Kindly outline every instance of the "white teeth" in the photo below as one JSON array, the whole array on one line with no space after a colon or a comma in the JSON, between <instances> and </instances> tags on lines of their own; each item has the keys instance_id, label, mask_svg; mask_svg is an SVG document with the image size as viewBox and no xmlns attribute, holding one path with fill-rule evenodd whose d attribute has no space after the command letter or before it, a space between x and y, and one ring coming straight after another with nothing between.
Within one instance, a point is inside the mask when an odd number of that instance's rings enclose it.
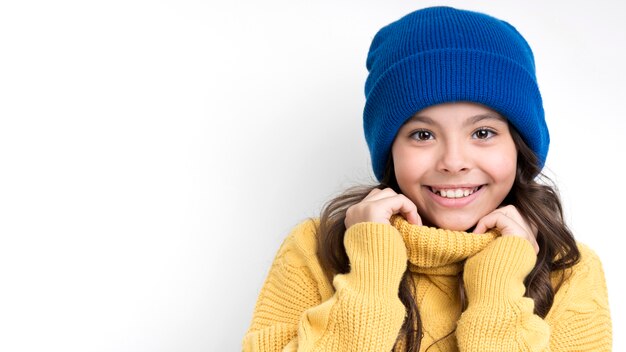
<instances>
[{"instance_id":1,"label":"white teeth","mask_svg":"<svg viewBox=\"0 0 626 352\"><path fill-rule=\"evenodd\" d=\"M441 190L433 189L432 188L433 192L443 197L448 198L459 198L466 197L474 193L479 187L475 187L477 188L469 189L450 189L446 190L442 189Z\"/></svg>"}]
</instances>

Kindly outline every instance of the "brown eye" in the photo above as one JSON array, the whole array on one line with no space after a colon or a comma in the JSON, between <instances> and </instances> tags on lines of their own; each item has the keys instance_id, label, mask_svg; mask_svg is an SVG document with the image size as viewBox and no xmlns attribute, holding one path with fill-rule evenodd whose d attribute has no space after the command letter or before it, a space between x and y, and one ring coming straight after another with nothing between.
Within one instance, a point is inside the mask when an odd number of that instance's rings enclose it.
<instances>
[{"instance_id":1,"label":"brown eye","mask_svg":"<svg viewBox=\"0 0 626 352\"><path fill-rule=\"evenodd\" d=\"M494 136L495 134L496 133L488 129L480 129L474 132L474 137L478 139L487 139Z\"/></svg>"},{"instance_id":2,"label":"brown eye","mask_svg":"<svg viewBox=\"0 0 626 352\"><path fill-rule=\"evenodd\" d=\"M413 138L419 141L423 141L432 139L433 137L432 133L430 131L422 130L421 131L417 131L412 134L412 138Z\"/></svg>"}]
</instances>

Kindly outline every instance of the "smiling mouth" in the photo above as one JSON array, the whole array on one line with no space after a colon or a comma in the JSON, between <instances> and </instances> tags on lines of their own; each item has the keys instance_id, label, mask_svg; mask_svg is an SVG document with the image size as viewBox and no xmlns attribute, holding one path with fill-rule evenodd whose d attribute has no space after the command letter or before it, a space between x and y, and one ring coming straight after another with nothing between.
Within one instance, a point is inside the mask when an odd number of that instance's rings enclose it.
<instances>
[{"instance_id":1,"label":"smiling mouth","mask_svg":"<svg viewBox=\"0 0 626 352\"><path fill-rule=\"evenodd\" d=\"M433 193L445 198L452 198L454 199L467 197L477 191L483 187L483 185L471 188L451 188L445 189L441 188L441 189L428 186L428 189Z\"/></svg>"}]
</instances>

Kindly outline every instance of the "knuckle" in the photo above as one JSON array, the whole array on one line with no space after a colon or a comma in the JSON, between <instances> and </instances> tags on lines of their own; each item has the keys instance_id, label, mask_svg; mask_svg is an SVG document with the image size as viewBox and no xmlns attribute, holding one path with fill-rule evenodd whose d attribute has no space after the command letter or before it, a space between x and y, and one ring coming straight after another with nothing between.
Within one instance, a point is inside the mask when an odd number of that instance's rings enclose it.
<instances>
[{"instance_id":1,"label":"knuckle","mask_svg":"<svg viewBox=\"0 0 626 352\"><path fill-rule=\"evenodd\" d=\"M407 196L403 194L399 194L400 198L405 202L406 202L408 206L412 209L416 209L416 206Z\"/></svg>"},{"instance_id":2,"label":"knuckle","mask_svg":"<svg viewBox=\"0 0 626 352\"><path fill-rule=\"evenodd\" d=\"M508 205L507 204L506 209L509 211L513 213L518 213L518 211L514 205Z\"/></svg>"},{"instance_id":3,"label":"knuckle","mask_svg":"<svg viewBox=\"0 0 626 352\"><path fill-rule=\"evenodd\" d=\"M388 187L384 189L381 191L387 194L395 194L393 195L397 194L392 188Z\"/></svg>"}]
</instances>

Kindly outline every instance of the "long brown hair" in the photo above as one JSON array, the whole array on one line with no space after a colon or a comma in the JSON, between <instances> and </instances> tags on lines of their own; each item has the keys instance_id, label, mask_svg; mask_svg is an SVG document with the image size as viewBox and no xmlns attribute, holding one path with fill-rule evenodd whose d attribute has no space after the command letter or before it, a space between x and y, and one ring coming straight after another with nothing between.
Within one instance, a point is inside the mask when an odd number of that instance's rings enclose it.
<instances>
[{"instance_id":1,"label":"long brown hair","mask_svg":"<svg viewBox=\"0 0 626 352\"><path fill-rule=\"evenodd\" d=\"M538 229L537 241L540 248L535 266L524 282L526 289L525 296L534 299L534 313L543 318L547 315L552 305L556 288L551 284L551 273L573 266L579 259L580 255L573 236L565 223L560 199L556 188L550 179L542 173L536 156L513 127L508 126L518 152L516 177L513 186L503 203L514 205L523 217ZM382 189L389 187L398 193L401 192L394 175L393 161L390 154L384 175L379 184L368 186L357 186L347 190L327 203L322 210L317 235L317 254L324 271L330 281L335 275L349 272L349 262L343 242L346 229L344 222L347 209L354 204L359 203L374 188ZM423 332L419 311L413 295L415 288L410 272L407 268L399 286L399 297L406 309L406 317L395 345L404 340L405 351L419 351ZM466 306L462 276L459 274L459 286L462 309Z\"/></svg>"}]
</instances>

